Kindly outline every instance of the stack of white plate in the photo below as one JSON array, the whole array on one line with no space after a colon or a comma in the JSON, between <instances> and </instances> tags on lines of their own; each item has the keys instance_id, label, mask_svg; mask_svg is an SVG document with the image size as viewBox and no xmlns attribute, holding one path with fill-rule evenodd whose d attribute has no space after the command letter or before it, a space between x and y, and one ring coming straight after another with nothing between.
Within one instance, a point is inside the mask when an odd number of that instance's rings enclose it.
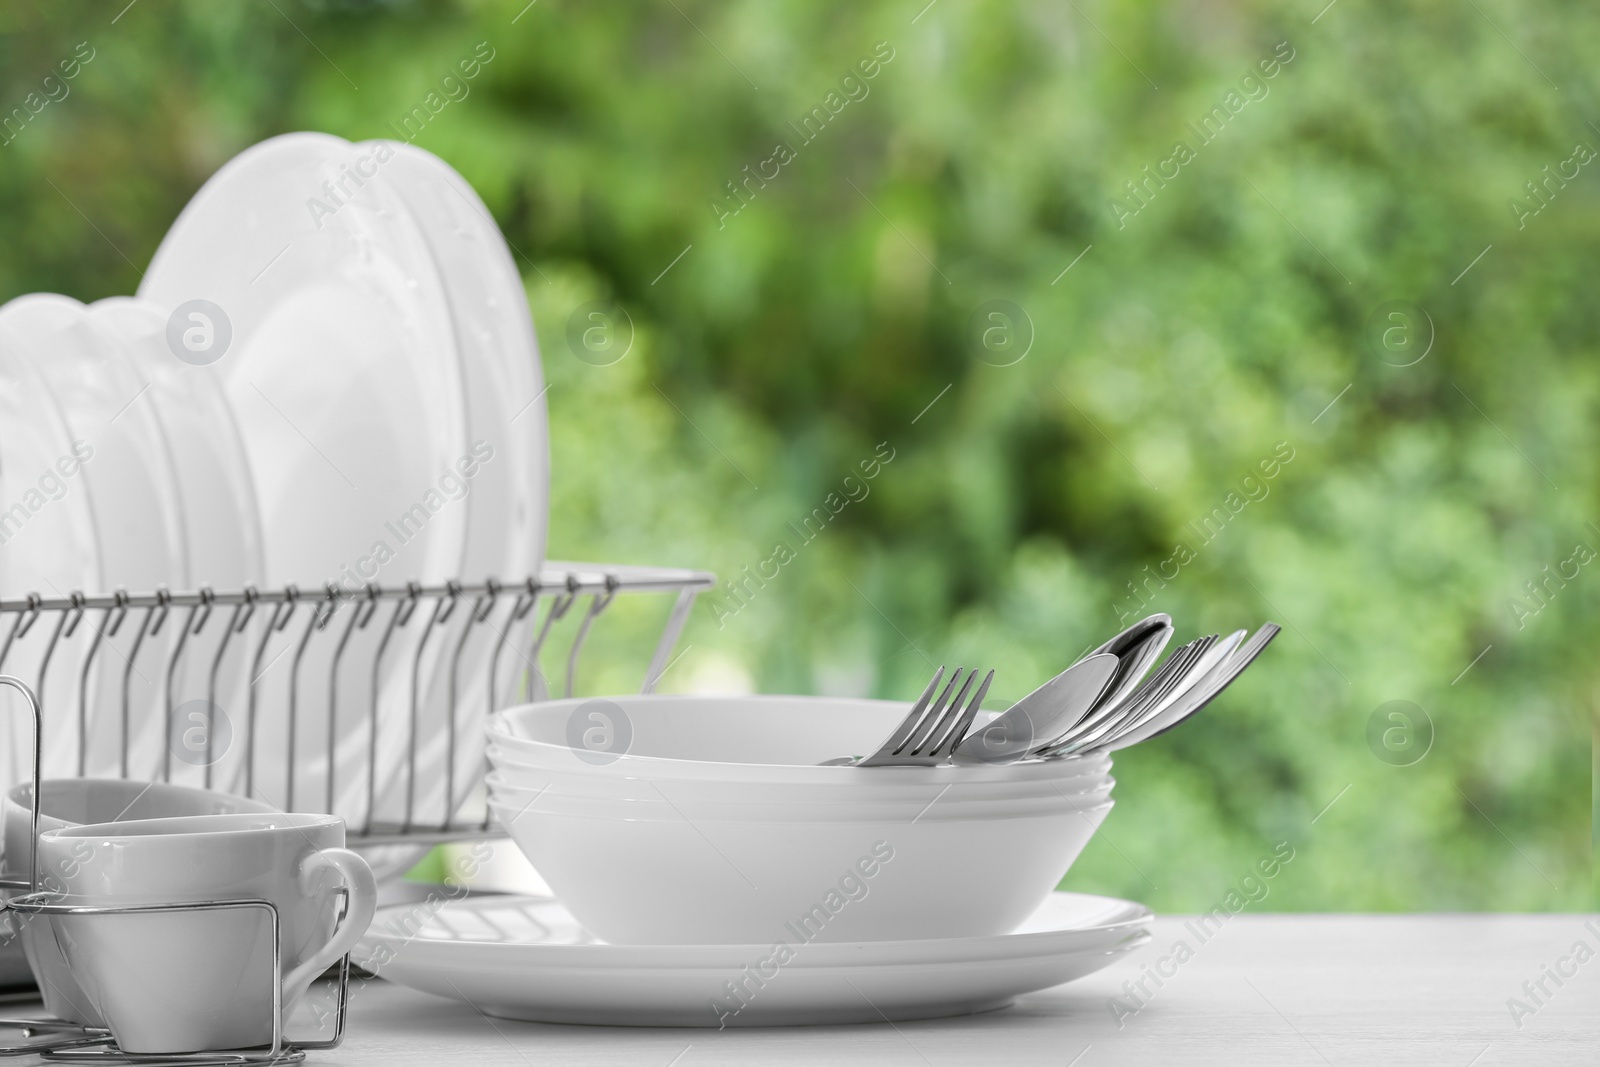
<instances>
[{"instance_id":1,"label":"stack of white plate","mask_svg":"<svg viewBox=\"0 0 1600 1067\"><path fill-rule=\"evenodd\" d=\"M908 1019L985 1010L1099 969L1148 940L1149 910L1129 902L1053 891L1111 808L1110 758L1100 755L1008 766L862 767L820 765L834 757L873 749L907 713L905 703L802 697L635 696L546 702L509 709L491 717L489 796L494 813L556 895L425 902L379 914L359 958L393 981L470 1002L486 1013L548 1021L711 1027Z\"/></svg>"},{"instance_id":2,"label":"stack of white plate","mask_svg":"<svg viewBox=\"0 0 1600 1067\"><path fill-rule=\"evenodd\" d=\"M536 576L544 559L548 478L547 433L540 364L522 281L494 221L466 181L434 156L408 145L300 133L262 142L225 165L193 198L160 246L136 296L85 304L57 295L27 295L0 307L0 595L139 592L296 586L315 596L327 581L344 587ZM125 669L140 628L125 624L82 671L98 621L93 618L55 648L44 683L46 776L79 774L77 696L82 686L88 775L119 775L126 743L129 777L158 778L170 748L164 709L205 697L219 623L191 640L169 685L162 668L178 625L146 637L134 670ZM298 693L298 739L292 752L284 715L263 715L255 725L255 794L280 808L321 810L329 771L326 693L302 684ZM374 804L367 808L367 715L341 715L335 731L336 811L356 822L398 820L406 786L405 731L380 731ZM475 783L481 754L460 745L456 797L442 797L447 673L431 650L419 674L418 781L434 786L417 808L447 816ZM412 681L398 643L418 638L413 626L397 633L382 676L341 677L340 707L370 707L374 683L381 715L409 713ZM220 716L242 731L248 679L244 655L230 655L217 688ZM25 766L30 734L20 716L8 716L0 769L15 782ZM238 736L211 769L213 788L240 789L245 746ZM290 675L287 656L260 675L259 708L282 708ZM33 635L11 647L6 670L34 679L47 642ZM463 663L462 709L483 709L486 662ZM311 642L302 674L325 679L334 641ZM203 769L173 760L174 780L200 782ZM283 772L294 763L294 796Z\"/></svg>"}]
</instances>

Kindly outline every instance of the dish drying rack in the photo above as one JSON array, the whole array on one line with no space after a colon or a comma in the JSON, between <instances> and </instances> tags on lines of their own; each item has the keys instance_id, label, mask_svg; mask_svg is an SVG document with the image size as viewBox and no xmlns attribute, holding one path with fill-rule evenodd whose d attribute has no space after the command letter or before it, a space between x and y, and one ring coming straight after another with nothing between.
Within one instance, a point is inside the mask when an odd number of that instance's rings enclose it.
<instances>
[{"instance_id":1,"label":"dish drying rack","mask_svg":"<svg viewBox=\"0 0 1600 1067\"><path fill-rule=\"evenodd\" d=\"M43 709L41 749L63 702L76 714L76 774L85 775L90 761L89 681L96 658L125 625L135 628L126 664L110 664L121 673L120 777L130 778L129 714L132 679L165 627L179 626L160 665L167 737L178 709L172 683L190 639L212 626L225 626L211 654L207 700L215 708L219 674L226 662L248 669L248 698L243 725L233 727L233 747L243 744L243 795L264 798L262 782L287 781L285 808L333 813L335 802L335 741L329 729L327 782L320 798L295 789L298 695L317 685L329 695L328 717L356 713L338 706L339 680L362 671L375 680L390 663L396 633L423 628L407 649L410 713L404 814L399 820L376 821L373 791L378 769L376 740L369 744L366 762L367 804L364 820L347 818L351 845L426 844L499 835L488 814L464 819L453 802L466 683L459 672L469 646L486 655L485 715L517 701L519 694L497 684L507 654L525 659L525 699L547 698L539 661L553 626L586 599L565 659L564 694L571 697L583 649L597 618L622 594L676 594L639 689L651 693L666 669L698 593L715 586L715 575L704 571L624 565L552 562L528 579L351 587L327 583L314 592L292 585L271 589L128 592L0 599L0 673L19 674L7 661L30 635L44 642L30 683ZM445 818L429 820L419 816L418 716L425 662L447 672ZM61 644L85 625L93 626L71 701L47 691L51 662ZM286 722L289 740L281 766L262 766L257 753L258 728L276 715ZM272 708L263 696L265 668L291 654L281 705ZM308 647L318 641L333 643L325 677L301 678ZM353 634L376 626L379 634L364 663L347 654ZM376 683L363 713L368 738L377 737L380 702ZM170 746L165 746L158 781L171 781L174 771ZM213 760L203 762L204 786L212 788ZM515 633L528 633L526 647L513 647Z\"/></svg>"}]
</instances>

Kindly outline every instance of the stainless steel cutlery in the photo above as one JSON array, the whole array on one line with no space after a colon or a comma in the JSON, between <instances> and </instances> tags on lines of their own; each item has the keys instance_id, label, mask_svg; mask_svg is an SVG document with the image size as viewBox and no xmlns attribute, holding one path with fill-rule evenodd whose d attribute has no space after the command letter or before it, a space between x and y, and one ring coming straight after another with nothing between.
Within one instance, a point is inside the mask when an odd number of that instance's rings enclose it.
<instances>
[{"instance_id":1,"label":"stainless steel cutlery","mask_svg":"<svg viewBox=\"0 0 1600 1067\"><path fill-rule=\"evenodd\" d=\"M1223 691L1265 648L1281 629L1274 624L1267 623L1253 636L1241 645L1214 671L1177 701L1163 708L1135 726L1120 732L1101 747L1109 752L1147 740L1165 732L1202 708Z\"/></svg>"},{"instance_id":2,"label":"stainless steel cutlery","mask_svg":"<svg viewBox=\"0 0 1600 1067\"><path fill-rule=\"evenodd\" d=\"M944 667L940 667L903 720L876 751L865 757L842 757L827 764L869 767L983 763L1004 764L1029 759L1055 759L1097 751L1112 752L1162 734L1208 704L1241 674L1280 631L1270 622L1247 639L1245 629L1221 638L1214 634L1191 641L1173 651L1154 673L1148 673L1174 632L1170 616L1157 613L1129 627L975 731L971 729L995 673L991 670L973 693L977 672L957 669L943 689Z\"/></svg>"},{"instance_id":3,"label":"stainless steel cutlery","mask_svg":"<svg viewBox=\"0 0 1600 1067\"><path fill-rule=\"evenodd\" d=\"M976 670L967 673L959 691L951 696L962 676L962 668L958 667L936 700L932 698L945 672L941 665L903 720L876 751L864 758L846 757L826 761L826 765L887 766L930 766L948 761L954 748L963 740L993 679L994 671L990 670L976 692L967 697L977 676Z\"/></svg>"},{"instance_id":4,"label":"stainless steel cutlery","mask_svg":"<svg viewBox=\"0 0 1600 1067\"><path fill-rule=\"evenodd\" d=\"M1095 653L1076 663L1020 700L985 726L958 742L953 751L954 761L970 763L1005 763L1021 759L1045 746L1075 723L1111 691L1123 660L1110 653Z\"/></svg>"}]
</instances>

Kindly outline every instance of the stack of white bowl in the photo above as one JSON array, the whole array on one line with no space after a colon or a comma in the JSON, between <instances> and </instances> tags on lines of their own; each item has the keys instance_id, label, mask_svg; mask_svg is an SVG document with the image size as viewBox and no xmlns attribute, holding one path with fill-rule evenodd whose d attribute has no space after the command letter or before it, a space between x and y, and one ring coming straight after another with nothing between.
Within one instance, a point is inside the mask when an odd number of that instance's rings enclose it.
<instances>
[{"instance_id":1,"label":"stack of white bowl","mask_svg":"<svg viewBox=\"0 0 1600 1067\"><path fill-rule=\"evenodd\" d=\"M1053 891L1111 808L1111 760L1103 755L1003 766L877 767L819 766L825 759L873 751L908 711L907 703L807 697L636 696L547 702L504 710L489 722L489 800L497 818L581 924L612 944L744 944L895 940L999 935L1015 931Z\"/></svg>"}]
</instances>

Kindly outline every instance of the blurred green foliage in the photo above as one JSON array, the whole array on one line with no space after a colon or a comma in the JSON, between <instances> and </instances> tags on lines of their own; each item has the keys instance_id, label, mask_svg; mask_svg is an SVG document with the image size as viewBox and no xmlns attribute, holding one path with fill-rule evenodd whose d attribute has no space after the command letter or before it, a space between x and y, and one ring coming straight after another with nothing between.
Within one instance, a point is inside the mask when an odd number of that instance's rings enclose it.
<instances>
[{"instance_id":1,"label":"blurred green foliage","mask_svg":"<svg viewBox=\"0 0 1600 1067\"><path fill-rule=\"evenodd\" d=\"M1592 4L1420 1L1401 4L1016 2L535 4L271 1L256 3L8 4L0 14L0 106L10 113L86 40L94 59L0 145L0 297L49 289L87 300L131 291L170 221L212 170L254 141L295 129L391 138L432 92L445 101L415 137L477 186L518 254L552 386L553 556L701 566L738 578L788 540L796 557L743 600L724 592L698 611L665 686L912 696L937 662L997 667L993 704L1016 698L1141 609L1170 611L1182 638L1277 620L1286 631L1250 674L1199 719L1118 759L1118 808L1065 884L1178 909L1209 908L1281 840L1298 850L1261 909L1572 909L1591 905L1598 566L1550 580L1579 544L1600 550L1597 487L1600 307L1594 299L1600 164L1572 165L1576 146L1600 147L1595 72L1600 23ZM660 605L628 605L599 630L588 691L634 688ZM625 359L595 367L568 347L568 318L591 301L619 301L635 331ZM1390 766L1368 745L1369 719L1392 699L1424 708L1435 735L1419 763ZM883 442L895 458L808 544L792 533ZM494 55L462 94L444 81L483 41ZM1388 300L1425 308L1389 319ZM1290 453L1270 480L1259 464Z\"/></svg>"}]
</instances>

